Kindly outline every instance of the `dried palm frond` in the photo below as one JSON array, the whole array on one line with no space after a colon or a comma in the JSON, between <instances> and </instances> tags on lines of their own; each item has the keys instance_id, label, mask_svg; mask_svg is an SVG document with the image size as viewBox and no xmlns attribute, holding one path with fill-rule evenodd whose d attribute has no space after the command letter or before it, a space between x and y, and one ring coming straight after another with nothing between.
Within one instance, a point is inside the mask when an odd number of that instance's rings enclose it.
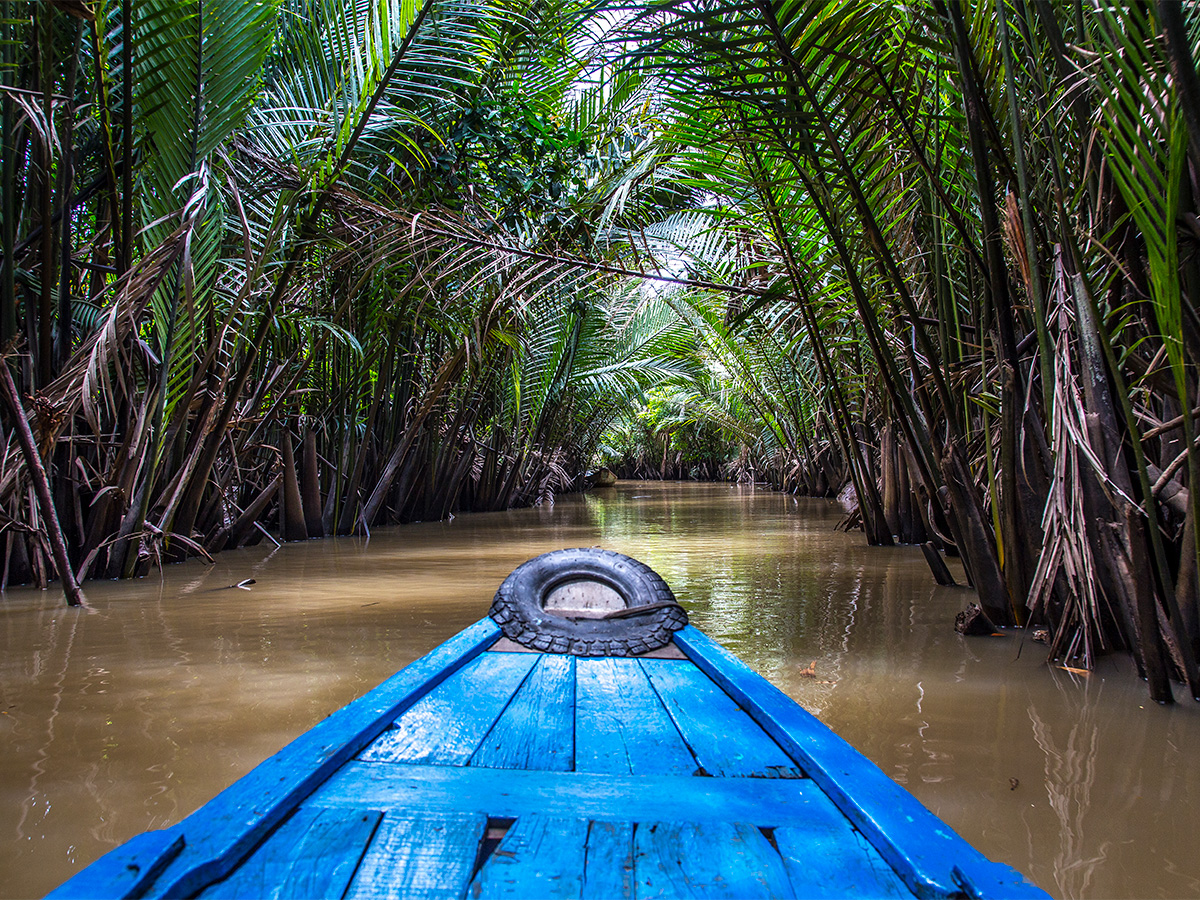
<instances>
[{"instance_id":1,"label":"dried palm frond","mask_svg":"<svg viewBox=\"0 0 1200 900\"><path fill-rule=\"evenodd\" d=\"M1042 517L1043 542L1027 601L1033 615L1048 608L1052 594L1060 580L1065 587L1050 643L1050 658L1081 659L1085 668L1093 667L1095 649L1105 647L1095 565L1084 506L1083 466L1089 466L1101 478L1106 477L1088 438L1087 412L1072 360L1074 326L1070 312L1071 301L1060 264L1050 297L1054 326L1054 379L1051 418L1053 469L1050 489Z\"/></svg>"},{"instance_id":2,"label":"dried palm frond","mask_svg":"<svg viewBox=\"0 0 1200 900\"><path fill-rule=\"evenodd\" d=\"M82 410L92 428L100 433L100 404L115 405L119 397L132 395L137 389L128 380L136 369L131 358L131 340L137 342L136 336L152 299L165 278L185 251L194 220L189 220L175 230L148 253L131 272L111 305L102 315L100 325L77 350L57 379L38 392L38 443L44 446L53 444L76 412ZM41 414L42 408L53 413L47 417ZM143 352L150 353L149 348L142 345Z\"/></svg>"}]
</instances>

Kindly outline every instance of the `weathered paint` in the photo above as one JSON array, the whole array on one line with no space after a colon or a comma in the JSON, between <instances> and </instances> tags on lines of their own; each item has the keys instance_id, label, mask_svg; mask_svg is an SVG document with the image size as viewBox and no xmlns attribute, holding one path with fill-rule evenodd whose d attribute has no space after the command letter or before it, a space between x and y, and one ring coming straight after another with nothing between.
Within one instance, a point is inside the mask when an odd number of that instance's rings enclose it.
<instances>
[{"instance_id":1,"label":"weathered paint","mask_svg":"<svg viewBox=\"0 0 1200 900\"><path fill-rule=\"evenodd\" d=\"M264 900L285 900L342 895L350 883L381 819L381 813L374 810L306 808L299 810L278 828L237 868L225 879L210 886L200 896L201 900L226 900L230 898L255 897Z\"/></svg>"},{"instance_id":2,"label":"weathered paint","mask_svg":"<svg viewBox=\"0 0 1200 900\"><path fill-rule=\"evenodd\" d=\"M690 625L676 634L676 641L686 655L769 733L807 772L920 898L962 895L1015 898L1030 897L1043 898L1047 895L1010 867L987 860L868 759L720 645Z\"/></svg>"},{"instance_id":3,"label":"weathered paint","mask_svg":"<svg viewBox=\"0 0 1200 900\"><path fill-rule=\"evenodd\" d=\"M574 755L574 690L575 656L540 655L533 670L487 734L479 748L472 756L469 765L478 767L510 769L542 769L567 772L572 768Z\"/></svg>"},{"instance_id":4,"label":"weathered paint","mask_svg":"<svg viewBox=\"0 0 1200 900\"><path fill-rule=\"evenodd\" d=\"M373 742L358 758L369 761L465 765L474 753L538 660L537 654L483 653L446 680L438 689L422 698L396 720L393 726Z\"/></svg>"},{"instance_id":5,"label":"weathered paint","mask_svg":"<svg viewBox=\"0 0 1200 900\"><path fill-rule=\"evenodd\" d=\"M575 771L620 774L694 774L699 764L657 696L638 660L627 658L577 659L576 694L576 746Z\"/></svg>"},{"instance_id":6,"label":"weathered paint","mask_svg":"<svg viewBox=\"0 0 1200 900\"><path fill-rule=\"evenodd\" d=\"M866 759L717 644L689 626L676 638L684 659L584 659L552 654L485 652L499 634L491 620L483 620L325 721L169 831L147 833L97 862L56 891L55 897L202 896L206 898L320 896L434 898L549 897L913 897L1046 897L1009 868L987 861Z\"/></svg>"},{"instance_id":7,"label":"weathered paint","mask_svg":"<svg viewBox=\"0 0 1200 900\"><path fill-rule=\"evenodd\" d=\"M283 820L309 794L381 732L398 715L490 645L499 635L499 628L489 619L482 619L399 672L369 693L339 710L266 761L176 826L186 844L145 891L111 883L105 856L50 894L56 900L105 897L191 895L228 874L264 836Z\"/></svg>"},{"instance_id":8,"label":"weathered paint","mask_svg":"<svg viewBox=\"0 0 1200 900\"><path fill-rule=\"evenodd\" d=\"M469 896L474 896L513 900L579 898L582 892L587 844L588 820L574 817L556 817L532 814L518 819L508 831L495 851L481 868L470 889Z\"/></svg>"},{"instance_id":9,"label":"weathered paint","mask_svg":"<svg viewBox=\"0 0 1200 900\"><path fill-rule=\"evenodd\" d=\"M486 817L466 814L412 815L397 811L386 816L346 895L346 900L381 900L395 898L410 900L450 900L462 897L470 880L477 849L486 827Z\"/></svg>"},{"instance_id":10,"label":"weathered paint","mask_svg":"<svg viewBox=\"0 0 1200 900\"><path fill-rule=\"evenodd\" d=\"M745 777L802 777L795 763L763 729L731 700L727 694L695 666L662 660L644 660L641 664L666 708L704 770L712 776Z\"/></svg>"},{"instance_id":11,"label":"weathered paint","mask_svg":"<svg viewBox=\"0 0 1200 900\"><path fill-rule=\"evenodd\" d=\"M843 816L826 796L810 779L710 778L687 776L627 776L586 773L399 765L354 762L347 765L314 794L310 802L316 805L384 809L402 808L430 812L480 812L489 816L510 818L539 813L556 816L575 815L592 819L639 821L662 819L667 808L680 819L698 821L717 819L755 822L764 825L802 825L812 817Z\"/></svg>"},{"instance_id":12,"label":"weathered paint","mask_svg":"<svg viewBox=\"0 0 1200 900\"><path fill-rule=\"evenodd\" d=\"M779 855L758 828L745 822L687 822L667 821L640 823L635 830L635 874L638 898L735 898L754 900L796 896Z\"/></svg>"}]
</instances>

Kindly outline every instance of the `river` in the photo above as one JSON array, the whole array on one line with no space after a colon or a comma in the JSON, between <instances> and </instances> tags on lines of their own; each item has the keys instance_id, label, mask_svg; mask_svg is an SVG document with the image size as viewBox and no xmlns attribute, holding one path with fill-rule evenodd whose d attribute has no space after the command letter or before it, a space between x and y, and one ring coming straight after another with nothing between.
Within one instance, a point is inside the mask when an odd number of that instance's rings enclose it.
<instances>
[{"instance_id":1,"label":"river","mask_svg":"<svg viewBox=\"0 0 1200 900\"><path fill-rule=\"evenodd\" d=\"M917 547L867 548L861 535L837 532L837 506L739 485L626 482L542 507L403 526L371 535L225 552L210 566L190 561L138 581L87 584L91 612L66 609L57 591L9 590L0 607L0 898L38 897L121 841L141 831L171 825L316 722L486 613L497 584L521 561L552 548L599 545L638 557L664 575L697 624L827 723L984 853L1014 866L1058 898L1200 897L1200 765L1200 710L1190 700L1170 709L1154 706L1126 657L1102 657L1091 675L1046 666L1043 647L1015 635L966 639L953 631L954 615L974 594L964 588L936 587ZM255 578L249 591L231 586Z\"/></svg>"}]
</instances>

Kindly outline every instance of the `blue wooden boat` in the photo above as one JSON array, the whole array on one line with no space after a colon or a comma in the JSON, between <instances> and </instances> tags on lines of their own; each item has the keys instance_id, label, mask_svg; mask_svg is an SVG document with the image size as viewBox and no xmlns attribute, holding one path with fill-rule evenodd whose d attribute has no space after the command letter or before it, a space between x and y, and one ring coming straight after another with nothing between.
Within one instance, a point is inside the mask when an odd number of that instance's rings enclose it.
<instances>
[{"instance_id":1,"label":"blue wooden boat","mask_svg":"<svg viewBox=\"0 0 1200 900\"><path fill-rule=\"evenodd\" d=\"M594 550L547 553L515 570L498 592L492 613L316 726L183 821L166 830L143 833L94 863L51 893L54 898L161 897L645 898L650 897L1047 897L1008 866L990 862L857 751L711 639L690 625L661 578L629 557Z\"/></svg>"}]
</instances>

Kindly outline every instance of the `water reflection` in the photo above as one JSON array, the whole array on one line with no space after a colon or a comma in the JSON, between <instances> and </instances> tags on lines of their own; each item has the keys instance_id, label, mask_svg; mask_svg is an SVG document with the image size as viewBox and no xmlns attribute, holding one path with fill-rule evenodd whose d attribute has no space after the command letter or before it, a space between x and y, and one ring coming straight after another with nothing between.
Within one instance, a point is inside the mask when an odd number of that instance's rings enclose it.
<instances>
[{"instance_id":1,"label":"water reflection","mask_svg":"<svg viewBox=\"0 0 1200 900\"><path fill-rule=\"evenodd\" d=\"M1200 710L1145 708L1144 688L1122 660L1107 659L1086 679L1044 668L1039 646L1021 647L1018 637L963 640L951 627L969 592L934 586L918 550L874 549L833 529L841 512L834 506L741 487L634 483L528 510L472 516L375 533L371 540L341 539L224 553L212 567L188 563L140 582L91 585L92 616L61 608L53 596L12 590L0 607L0 747L0 897L38 896L122 839L178 820L299 733L486 612L494 588L515 565L546 549L597 544L642 558L667 578L698 624L822 718L991 857L1012 863L1058 897L1200 896L1200 866L1189 840L1197 825L1197 771L1186 750L1200 745ZM228 587L252 576L257 582L249 592Z\"/></svg>"}]
</instances>

